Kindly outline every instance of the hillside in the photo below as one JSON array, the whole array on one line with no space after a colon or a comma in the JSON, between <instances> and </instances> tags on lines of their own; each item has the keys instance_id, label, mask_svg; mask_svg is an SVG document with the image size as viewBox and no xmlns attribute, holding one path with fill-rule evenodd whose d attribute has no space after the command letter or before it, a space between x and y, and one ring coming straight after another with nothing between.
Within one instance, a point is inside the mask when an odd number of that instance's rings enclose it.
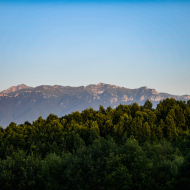
<instances>
[{"instance_id":1,"label":"hillside","mask_svg":"<svg viewBox=\"0 0 190 190\"><path fill-rule=\"evenodd\" d=\"M85 109L81 113L77 111L62 117L52 114L45 119L40 117L32 123L26 122L17 126L13 121L4 129L0 127L0 187L4 190L63 190L152 190L189 190L190 182L190 101L185 102L167 98L159 103L156 109L152 109L152 104L148 99L142 107L135 103L128 105L119 105L114 109L100 106L99 110Z\"/></svg>"},{"instance_id":2,"label":"hillside","mask_svg":"<svg viewBox=\"0 0 190 190\"><path fill-rule=\"evenodd\" d=\"M87 108L91 107L96 110L99 108L99 104L105 107L112 106L110 107L114 108L120 104L130 104L136 102L140 105L143 105L148 98L152 102L154 107L162 100L166 98L174 98L180 100L186 100L190 99L190 96L186 95L182 96L177 96L164 93L159 93L154 89L150 89L146 87L142 87L137 89L131 89L114 85L100 83L96 85L92 84L87 86L74 87L55 85L54 86L44 85L33 88L25 85L24 84L12 87L4 91L0 92L0 126L6 127L12 121L18 124L22 123L27 120L31 122L38 118L40 114L44 119L51 113L58 115L59 117L72 112L77 111L81 111Z\"/></svg>"}]
</instances>

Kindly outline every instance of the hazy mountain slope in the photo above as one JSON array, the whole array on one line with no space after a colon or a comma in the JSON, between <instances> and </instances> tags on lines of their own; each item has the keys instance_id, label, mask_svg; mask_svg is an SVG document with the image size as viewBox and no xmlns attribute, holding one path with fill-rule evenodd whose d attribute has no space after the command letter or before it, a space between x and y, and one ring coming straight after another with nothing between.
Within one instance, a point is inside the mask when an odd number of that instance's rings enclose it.
<instances>
[{"instance_id":1,"label":"hazy mountain slope","mask_svg":"<svg viewBox=\"0 0 190 190\"><path fill-rule=\"evenodd\" d=\"M52 86L44 85L33 88L22 84L8 89L0 93L0 125L4 127L8 125L12 121L18 124L22 123L28 120L31 122L37 119L40 115L45 118L51 113L61 116L78 110L78 112L91 107L94 109L98 109L100 104L106 107L110 106L114 107L121 103L124 104L129 104L134 102L138 102L142 106L146 100L150 98L155 108L159 101L168 97L172 97L177 99L186 100L190 99L190 96L187 95L183 96L176 96L164 93L159 93L153 89L150 89L146 87L142 87L137 89L130 89L102 83L97 84L99 85L90 84L92 85L78 87L62 86L56 85Z\"/></svg>"}]
</instances>

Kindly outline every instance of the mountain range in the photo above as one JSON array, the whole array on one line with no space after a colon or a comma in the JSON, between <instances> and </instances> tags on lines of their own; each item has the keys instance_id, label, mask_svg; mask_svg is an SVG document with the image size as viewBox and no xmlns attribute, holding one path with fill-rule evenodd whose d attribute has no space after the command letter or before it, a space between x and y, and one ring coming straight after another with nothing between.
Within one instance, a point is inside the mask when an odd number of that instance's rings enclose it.
<instances>
[{"instance_id":1,"label":"mountain range","mask_svg":"<svg viewBox=\"0 0 190 190\"><path fill-rule=\"evenodd\" d=\"M25 123L23 122L27 121L31 122L35 120L41 115L44 119L51 113L58 115L60 117L75 111L81 111L87 108L91 107L96 110L98 110L100 105L104 106L105 108L109 106L113 108L120 104L130 104L136 102L140 105L143 105L148 98L152 102L154 108L162 100L166 98L174 98L180 100L186 101L190 99L189 95L178 96L165 93L159 93L154 89L143 87L135 89L131 89L114 85L101 83L98 84L91 84L87 86L82 86L76 87L56 85L52 86L48 85L43 85L35 87L31 87L23 84L17 86L13 86L4 91L0 92L0 125L5 127L11 123L9 122L14 122L18 124Z\"/></svg>"}]
</instances>

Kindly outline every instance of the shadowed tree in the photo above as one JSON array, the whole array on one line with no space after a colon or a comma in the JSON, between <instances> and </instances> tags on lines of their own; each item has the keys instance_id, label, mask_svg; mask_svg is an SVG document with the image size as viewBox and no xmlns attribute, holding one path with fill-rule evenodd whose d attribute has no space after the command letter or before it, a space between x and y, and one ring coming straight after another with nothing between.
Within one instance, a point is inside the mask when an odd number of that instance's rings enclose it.
<instances>
[{"instance_id":1,"label":"shadowed tree","mask_svg":"<svg viewBox=\"0 0 190 190\"><path fill-rule=\"evenodd\" d=\"M151 110L153 105L151 101L149 100L150 99L146 100L143 106L143 109L150 110Z\"/></svg>"}]
</instances>

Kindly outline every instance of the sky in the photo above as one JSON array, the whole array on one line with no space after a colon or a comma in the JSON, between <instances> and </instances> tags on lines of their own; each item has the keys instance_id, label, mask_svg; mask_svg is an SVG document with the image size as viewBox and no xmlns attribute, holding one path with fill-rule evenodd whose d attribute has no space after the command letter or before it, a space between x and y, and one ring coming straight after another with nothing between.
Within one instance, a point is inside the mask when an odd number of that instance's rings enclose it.
<instances>
[{"instance_id":1,"label":"sky","mask_svg":"<svg viewBox=\"0 0 190 190\"><path fill-rule=\"evenodd\" d=\"M107 0L101 1L96 0L88 1L77 0L73 1L60 1L56 0L52 1L34 0L19 1L0 0L0 91L16 85L23 84L30 86L49 85L78 86L102 83L112 84L132 89L144 86L155 89L159 92L166 92L172 94L179 95L190 94L190 1L174 1L166 0L154 1L148 0L144 1L140 0L110 1Z\"/></svg>"}]
</instances>

